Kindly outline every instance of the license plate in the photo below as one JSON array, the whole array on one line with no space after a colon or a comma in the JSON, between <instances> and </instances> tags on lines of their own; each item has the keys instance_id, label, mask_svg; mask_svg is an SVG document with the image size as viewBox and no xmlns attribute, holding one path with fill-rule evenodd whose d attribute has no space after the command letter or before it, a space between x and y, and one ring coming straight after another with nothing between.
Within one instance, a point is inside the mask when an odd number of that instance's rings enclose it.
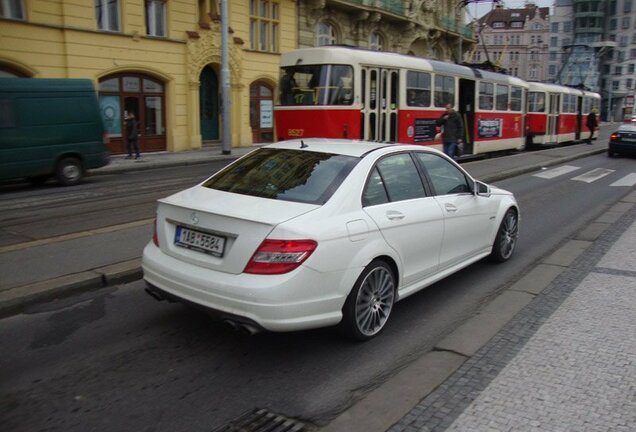
<instances>
[{"instance_id":1,"label":"license plate","mask_svg":"<svg viewBox=\"0 0 636 432\"><path fill-rule=\"evenodd\" d=\"M182 226L177 226L175 237L175 245L197 250L216 256L222 256L224 251L225 237L190 229Z\"/></svg>"}]
</instances>

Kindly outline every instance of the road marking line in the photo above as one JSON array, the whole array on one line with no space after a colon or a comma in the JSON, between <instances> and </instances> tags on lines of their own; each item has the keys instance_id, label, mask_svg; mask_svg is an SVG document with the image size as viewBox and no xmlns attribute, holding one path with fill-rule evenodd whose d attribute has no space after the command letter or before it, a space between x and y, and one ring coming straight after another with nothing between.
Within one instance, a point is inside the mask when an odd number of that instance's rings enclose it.
<instances>
[{"instance_id":1,"label":"road marking line","mask_svg":"<svg viewBox=\"0 0 636 432\"><path fill-rule=\"evenodd\" d=\"M604 177L616 171L612 170L600 168L596 168L581 175L570 179L574 181L579 181L589 183L591 183Z\"/></svg>"},{"instance_id":2,"label":"road marking line","mask_svg":"<svg viewBox=\"0 0 636 432\"><path fill-rule=\"evenodd\" d=\"M632 173L627 175L615 182L610 185L611 186L626 186L630 187L635 185L636 183L636 173Z\"/></svg>"},{"instance_id":3,"label":"road marking line","mask_svg":"<svg viewBox=\"0 0 636 432\"><path fill-rule=\"evenodd\" d=\"M580 167L565 165L560 167L541 172L542 173L534 174L533 176L546 179L551 179L559 176L564 175L577 170L581 168Z\"/></svg>"},{"instance_id":4,"label":"road marking line","mask_svg":"<svg viewBox=\"0 0 636 432\"><path fill-rule=\"evenodd\" d=\"M92 230L68 234L42 239L9 245L0 247L0 253L11 252L26 249L33 247L45 245L71 240L87 237L100 234L108 233L150 224L154 222L154 218L152 218L105 227Z\"/></svg>"}]
</instances>

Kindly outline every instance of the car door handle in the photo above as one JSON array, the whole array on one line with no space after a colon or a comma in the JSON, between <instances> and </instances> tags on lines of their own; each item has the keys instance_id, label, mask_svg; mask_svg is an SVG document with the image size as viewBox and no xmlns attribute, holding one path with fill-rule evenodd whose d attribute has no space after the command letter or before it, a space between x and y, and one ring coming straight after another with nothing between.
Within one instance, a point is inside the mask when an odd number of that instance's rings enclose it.
<instances>
[{"instance_id":1,"label":"car door handle","mask_svg":"<svg viewBox=\"0 0 636 432\"><path fill-rule=\"evenodd\" d=\"M404 218L405 216L403 213L395 211L388 211L386 214L387 218L390 220L400 220Z\"/></svg>"},{"instance_id":2,"label":"car door handle","mask_svg":"<svg viewBox=\"0 0 636 432\"><path fill-rule=\"evenodd\" d=\"M446 211L449 212L455 212L459 209L454 205L449 203L446 203L445 206Z\"/></svg>"}]
</instances>

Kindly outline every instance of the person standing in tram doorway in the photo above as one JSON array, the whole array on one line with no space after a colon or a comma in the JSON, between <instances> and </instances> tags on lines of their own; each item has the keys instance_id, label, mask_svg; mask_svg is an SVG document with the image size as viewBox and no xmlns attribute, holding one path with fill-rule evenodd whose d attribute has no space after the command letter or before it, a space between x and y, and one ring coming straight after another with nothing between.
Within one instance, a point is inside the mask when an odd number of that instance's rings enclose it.
<instances>
[{"instance_id":1,"label":"person standing in tram doorway","mask_svg":"<svg viewBox=\"0 0 636 432\"><path fill-rule=\"evenodd\" d=\"M135 159L139 159L141 157L140 154L138 140L138 123L136 120L135 115L131 110L127 116L126 121L126 125L127 145L128 155L125 159L132 159L133 149L135 153Z\"/></svg>"},{"instance_id":2,"label":"person standing in tram doorway","mask_svg":"<svg viewBox=\"0 0 636 432\"><path fill-rule=\"evenodd\" d=\"M437 121L438 126L442 127L443 150L445 154L454 159L458 158L458 146L462 141L463 133L463 123L461 117L454 109L452 104L446 104L446 112Z\"/></svg>"},{"instance_id":3,"label":"person standing in tram doorway","mask_svg":"<svg viewBox=\"0 0 636 432\"><path fill-rule=\"evenodd\" d=\"M590 133L589 137L587 141L587 144L592 144L593 134L594 136L594 131L598 128L598 124L596 112L596 109L592 109L588 115L586 121L586 125L590 131Z\"/></svg>"}]
</instances>

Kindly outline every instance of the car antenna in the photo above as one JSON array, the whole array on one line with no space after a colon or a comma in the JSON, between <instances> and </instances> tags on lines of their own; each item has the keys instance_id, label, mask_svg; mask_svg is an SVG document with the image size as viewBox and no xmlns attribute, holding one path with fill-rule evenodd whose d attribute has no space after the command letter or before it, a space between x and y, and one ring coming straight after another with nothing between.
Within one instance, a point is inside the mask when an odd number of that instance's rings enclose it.
<instances>
[{"instance_id":1,"label":"car antenna","mask_svg":"<svg viewBox=\"0 0 636 432\"><path fill-rule=\"evenodd\" d=\"M301 140L301 144L300 148L306 148L309 146L305 144L303 140Z\"/></svg>"}]
</instances>

